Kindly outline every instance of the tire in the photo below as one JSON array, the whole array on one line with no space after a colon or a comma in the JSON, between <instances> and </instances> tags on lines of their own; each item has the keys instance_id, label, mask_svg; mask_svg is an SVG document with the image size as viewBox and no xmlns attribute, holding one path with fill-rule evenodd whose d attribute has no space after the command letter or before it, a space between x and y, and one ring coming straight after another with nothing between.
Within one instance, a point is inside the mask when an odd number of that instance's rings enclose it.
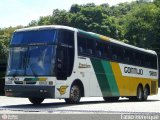
<instances>
[{"instance_id":1,"label":"tire","mask_svg":"<svg viewBox=\"0 0 160 120\"><path fill-rule=\"evenodd\" d=\"M142 101L143 99L143 89L140 85L137 90L137 94L136 99L138 101Z\"/></svg>"},{"instance_id":2,"label":"tire","mask_svg":"<svg viewBox=\"0 0 160 120\"><path fill-rule=\"evenodd\" d=\"M143 88L140 86L138 86L137 91L137 95L135 96L130 97L129 100L134 101L142 101L143 99L143 94L144 96L143 92Z\"/></svg>"},{"instance_id":3,"label":"tire","mask_svg":"<svg viewBox=\"0 0 160 120\"><path fill-rule=\"evenodd\" d=\"M119 97L103 97L104 101L109 102L115 102L119 100Z\"/></svg>"},{"instance_id":4,"label":"tire","mask_svg":"<svg viewBox=\"0 0 160 120\"><path fill-rule=\"evenodd\" d=\"M28 98L31 103L35 105L37 105L41 104L44 100L44 98Z\"/></svg>"},{"instance_id":5,"label":"tire","mask_svg":"<svg viewBox=\"0 0 160 120\"><path fill-rule=\"evenodd\" d=\"M144 88L143 96L143 100L146 101L148 97L149 93L149 88L147 87Z\"/></svg>"},{"instance_id":6,"label":"tire","mask_svg":"<svg viewBox=\"0 0 160 120\"><path fill-rule=\"evenodd\" d=\"M72 84L70 91L70 96L69 94L70 97L65 99L66 103L71 104L69 103L74 104L80 103L79 102L81 98L81 91L79 86L75 84L73 86Z\"/></svg>"}]
</instances>

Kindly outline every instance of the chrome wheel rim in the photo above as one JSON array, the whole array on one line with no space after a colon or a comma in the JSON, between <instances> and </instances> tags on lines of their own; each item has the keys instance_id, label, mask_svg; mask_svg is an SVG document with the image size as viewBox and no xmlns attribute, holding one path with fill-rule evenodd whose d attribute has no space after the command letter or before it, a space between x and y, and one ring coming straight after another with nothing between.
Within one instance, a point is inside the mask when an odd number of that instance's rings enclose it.
<instances>
[{"instance_id":1,"label":"chrome wheel rim","mask_svg":"<svg viewBox=\"0 0 160 120\"><path fill-rule=\"evenodd\" d=\"M148 91L146 87L144 90L144 98L146 99L148 96Z\"/></svg>"},{"instance_id":2,"label":"chrome wheel rim","mask_svg":"<svg viewBox=\"0 0 160 120\"><path fill-rule=\"evenodd\" d=\"M80 91L78 87L79 86L74 86L71 88L71 92L70 97L73 101L78 101L80 97Z\"/></svg>"},{"instance_id":3,"label":"chrome wheel rim","mask_svg":"<svg viewBox=\"0 0 160 120\"><path fill-rule=\"evenodd\" d=\"M141 88L139 86L138 91L138 99L141 100L142 99L142 95L143 93Z\"/></svg>"}]
</instances>

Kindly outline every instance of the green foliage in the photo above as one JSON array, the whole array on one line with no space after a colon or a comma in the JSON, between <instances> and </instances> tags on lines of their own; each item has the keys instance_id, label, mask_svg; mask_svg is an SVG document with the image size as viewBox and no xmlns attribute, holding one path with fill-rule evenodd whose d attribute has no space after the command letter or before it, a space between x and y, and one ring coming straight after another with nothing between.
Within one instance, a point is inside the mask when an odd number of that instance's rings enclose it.
<instances>
[{"instance_id":1,"label":"green foliage","mask_svg":"<svg viewBox=\"0 0 160 120\"><path fill-rule=\"evenodd\" d=\"M53 13L50 19L51 20L50 23L53 24L65 25L69 25L70 21L71 17L70 19L70 14L65 10L60 10L56 9L52 11L54 12Z\"/></svg>"},{"instance_id":2,"label":"green foliage","mask_svg":"<svg viewBox=\"0 0 160 120\"><path fill-rule=\"evenodd\" d=\"M16 29L22 28L24 26L18 26L16 27L12 27L0 29L0 62L5 61L6 61L8 55L9 45L12 34L15 30Z\"/></svg>"},{"instance_id":3,"label":"green foliage","mask_svg":"<svg viewBox=\"0 0 160 120\"><path fill-rule=\"evenodd\" d=\"M38 24L36 20L33 20L27 25L31 27L32 26L37 26Z\"/></svg>"},{"instance_id":4,"label":"green foliage","mask_svg":"<svg viewBox=\"0 0 160 120\"><path fill-rule=\"evenodd\" d=\"M132 9L128 14L121 19L119 20L125 31L124 32L124 38L128 39L130 44L134 44L133 45L145 48L153 49L153 46L151 46L155 43L157 34L154 33L157 32L153 29L155 29L155 23L158 19L156 18L158 13L157 10L158 10L157 8L154 4L150 3L151 4L145 3L143 4L139 4ZM159 29L159 26L158 27ZM149 43L151 44L148 44Z\"/></svg>"},{"instance_id":5,"label":"green foliage","mask_svg":"<svg viewBox=\"0 0 160 120\"><path fill-rule=\"evenodd\" d=\"M81 8L78 4L73 4L71 7L69 12L72 13L76 13L80 12Z\"/></svg>"},{"instance_id":6,"label":"green foliage","mask_svg":"<svg viewBox=\"0 0 160 120\"><path fill-rule=\"evenodd\" d=\"M159 7L160 7L160 0L154 0L154 4Z\"/></svg>"},{"instance_id":7,"label":"green foliage","mask_svg":"<svg viewBox=\"0 0 160 120\"><path fill-rule=\"evenodd\" d=\"M53 11L52 15L46 16L42 16L37 20L33 20L29 23L27 27L41 25L51 25L56 24L69 26L74 27L88 31L94 32L114 38L123 42L124 42L137 46L149 49L153 49L154 50L159 54L160 54L160 40L159 42L160 34L160 0L156 0L152 3L145 2L145 0L138 0L135 2L127 3L127 2L114 6L109 6L108 4L96 5L94 3L90 3L83 5L73 4L70 9L69 11L56 9L54 10ZM6 55L7 53L9 41L14 30L18 28L18 27L14 28L10 27L11 28L0 29L0 55Z\"/></svg>"},{"instance_id":8,"label":"green foliage","mask_svg":"<svg viewBox=\"0 0 160 120\"><path fill-rule=\"evenodd\" d=\"M51 16L45 16L43 17L41 16L38 21L37 24L38 25L50 25L52 23L50 22ZM35 23L36 23L36 22L35 21Z\"/></svg>"}]
</instances>

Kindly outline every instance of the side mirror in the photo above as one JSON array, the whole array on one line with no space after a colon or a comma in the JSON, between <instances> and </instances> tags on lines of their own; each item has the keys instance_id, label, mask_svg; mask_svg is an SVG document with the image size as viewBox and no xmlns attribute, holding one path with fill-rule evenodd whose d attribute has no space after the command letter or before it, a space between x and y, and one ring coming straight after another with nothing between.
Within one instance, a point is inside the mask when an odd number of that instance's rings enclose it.
<instances>
[{"instance_id":1,"label":"side mirror","mask_svg":"<svg viewBox=\"0 0 160 120\"><path fill-rule=\"evenodd\" d=\"M61 49L60 45L57 50L57 56L56 63L57 73L59 70L60 72L63 67L63 62L64 56L63 49Z\"/></svg>"}]
</instances>

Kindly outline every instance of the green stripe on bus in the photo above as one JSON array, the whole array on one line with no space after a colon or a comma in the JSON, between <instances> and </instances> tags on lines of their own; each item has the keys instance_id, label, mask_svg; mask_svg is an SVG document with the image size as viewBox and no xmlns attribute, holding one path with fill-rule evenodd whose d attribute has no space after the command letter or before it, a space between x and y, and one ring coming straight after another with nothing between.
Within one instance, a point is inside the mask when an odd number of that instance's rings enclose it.
<instances>
[{"instance_id":1,"label":"green stripe on bus","mask_svg":"<svg viewBox=\"0 0 160 120\"><path fill-rule=\"evenodd\" d=\"M100 36L100 35L92 33L87 32L82 30L79 30L79 33L92 37L92 38L101 39Z\"/></svg>"},{"instance_id":2,"label":"green stripe on bus","mask_svg":"<svg viewBox=\"0 0 160 120\"><path fill-rule=\"evenodd\" d=\"M92 64L95 72L96 74L97 79L101 90L104 97L107 96L118 96L120 95L119 92L117 84L112 70L111 64L107 61L95 59L91 59Z\"/></svg>"},{"instance_id":3,"label":"green stripe on bus","mask_svg":"<svg viewBox=\"0 0 160 120\"><path fill-rule=\"evenodd\" d=\"M112 96L112 95L109 83L106 76L103 64L102 65L101 60L95 59L91 59L91 60L94 70L95 71L98 82L103 95L104 96Z\"/></svg>"},{"instance_id":4,"label":"green stripe on bus","mask_svg":"<svg viewBox=\"0 0 160 120\"><path fill-rule=\"evenodd\" d=\"M114 76L110 62L102 60L101 62L103 65L104 70L109 84L111 91L113 96L119 96L120 95L119 92L117 84Z\"/></svg>"}]
</instances>

